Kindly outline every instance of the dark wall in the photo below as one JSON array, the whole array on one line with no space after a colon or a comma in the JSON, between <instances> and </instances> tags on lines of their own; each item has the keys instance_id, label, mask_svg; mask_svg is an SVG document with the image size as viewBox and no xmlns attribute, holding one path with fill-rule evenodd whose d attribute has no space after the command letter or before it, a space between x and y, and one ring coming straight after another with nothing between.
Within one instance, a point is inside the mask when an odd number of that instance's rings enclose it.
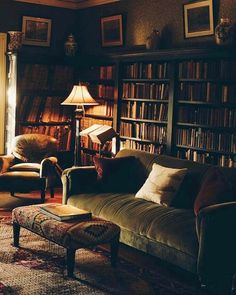
<instances>
[{"instance_id":1,"label":"dark wall","mask_svg":"<svg viewBox=\"0 0 236 295\"><path fill-rule=\"evenodd\" d=\"M146 37L149 35L153 28L157 29L162 32L161 48L168 48L202 46L214 43L214 36L209 36L185 39L184 36L183 9L183 4L192 2L189 0L123 0L112 4L99 6L92 8L78 11L78 42L83 52L93 53L118 51L126 49L137 48L145 44ZM123 47L109 48L101 48L100 20L101 17L122 13L124 20L124 25L125 41ZM225 16L231 18L233 22L236 22L236 0L213 0L214 4L214 25L216 26L220 17Z\"/></svg>"},{"instance_id":2,"label":"dark wall","mask_svg":"<svg viewBox=\"0 0 236 295\"><path fill-rule=\"evenodd\" d=\"M21 31L22 25L22 16L31 16L47 18L52 19L51 46L49 47L45 47L24 45L21 50L22 52L55 55L59 55L64 54L64 43L69 33L75 33L75 36L78 30L76 26L77 11L47 6L30 4L18 2L14 2L13 0L0 0L0 32L4 32L17 30Z\"/></svg>"}]
</instances>

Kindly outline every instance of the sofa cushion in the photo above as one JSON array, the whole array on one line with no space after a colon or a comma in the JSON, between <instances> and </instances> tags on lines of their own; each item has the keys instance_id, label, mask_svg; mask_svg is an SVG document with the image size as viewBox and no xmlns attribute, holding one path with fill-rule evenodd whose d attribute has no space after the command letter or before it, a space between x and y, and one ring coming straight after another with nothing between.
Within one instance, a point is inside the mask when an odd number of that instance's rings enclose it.
<instances>
[{"instance_id":1,"label":"sofa cushion","mask_svg":"<svg viewBox=\"0 0 236 295\"><path fill-rule=\"evenodd\" d=\"M196 216L202 208L212 205L214 205L220 203L229 202L235 200L235 196L234 196L231 184L228 182L226 178L218 168L212 167L214 168L209 169L204 179L201 187L194 204L194 210Z\"/></svg>"},{"instance_id":2,"label":"sofa cushion","mask_svg":"<svg viewBox=\"0 0 236 295\"><path fill-rule=\"evenodd\" d=\"M93 160L94 160L94 164L97 172L98 180L98 187L100 191L107 192L135 192L139 189L141 185L140 170L138 166L139 164L138 160L134 157L130 156L131 157L111 158L99 157L95 156Z\"/></svg>"},{"instance_id":3,"label":"sofa cushion","mask_svg":"<svg viewBox=\"0 0 236 295\"><path fill-rule=\"evenodd\" d=\"M197 257L197 253L198 245L195 227L195 216L193 210L171 208L141 199L135 198L135 194L107 193L92 193L89 194L72 195L68 200L68 204L90 211L96 216L109 220L117 224L123 229L141 237L150 239L166 247L172 247L175 249L192 256L193 257ZM128 244L132 244L132 241L122 241ZM132 240L132 235L128 237Z\"/></svg>"},{"instance_id":4,"label":"sofa cushion","mask_svg":"<svg viewBox=\"0 0 236 295\"><path fill-rule=\"evenodd\" d=\"M169 206L177 192L188 170L184 168L182 169L176 169L164 167L155 163L152 165L152 170L144 184L141 188L136 194L136 198L140 198L160 204Z\"/></svg>"}]
</instances>

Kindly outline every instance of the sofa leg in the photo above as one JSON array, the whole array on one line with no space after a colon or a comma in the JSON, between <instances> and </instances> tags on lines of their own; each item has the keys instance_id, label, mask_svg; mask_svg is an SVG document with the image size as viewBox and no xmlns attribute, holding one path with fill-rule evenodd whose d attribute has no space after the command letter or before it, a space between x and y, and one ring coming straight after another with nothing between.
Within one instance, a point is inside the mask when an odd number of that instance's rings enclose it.
<instances>
[{"instance_id":1,"label":"sofa leg","mask_svg":"<svg viewBox=\"0 0 236 295\"><path fill-rule=\"evenodd\" d=\"M45 201L45 197L46 193L44 189L42 189L41 192L41 200L43 204Z\"/></svg>"},{"instance_id":2,"label":"sofa leg","mask_svg":"<svg viewBox=\"0 0 236 295\"><path fill-rule=\"evenodd\" d=\"M50 187L50 194L51 198L54 198L54 188L52 187Z\"/></svg>"},{"instance_id":3,"label":"sofa leg","mask_svg":"<svg viewBox=\"0 0 236 295\"><path fill-rule=\"evenodd\" d=\"M11 191L10 194L10 195L14 197L15 192Z\"/></svg>"},{"instance_id":4,"label":"sofa leg","mask_svg":"<svg viewBox=\"0 0 236 295\"><path fill-rule=\"evenodd\" d=\"M75 258L75 254L76 250L67 248L67 273L68 277L74 277L74 272Z\"/></svg>"},{"instance_id":5,"label":"sofa leg","mask_svg":"<svg viewBox=\"0 0 236 295\"><path fill-rule=\"evenodd\" d=\"M118 254L119 246L119 236L117 239L111 242L110 247L111 259L111 263L112 267L116 267L117 263Z\"/></svg>"},{"instance_id":6,"label":"sofa leg","mask_svg":"<svg viewBox=\"0 0 236 295\"><path fill-rule=\"evenodd\" d=\"M19 247L19 243L20 229L20 225L18 223L14 222L13 223L13 244L15 247Z\"/></svg>"}]
</instances>

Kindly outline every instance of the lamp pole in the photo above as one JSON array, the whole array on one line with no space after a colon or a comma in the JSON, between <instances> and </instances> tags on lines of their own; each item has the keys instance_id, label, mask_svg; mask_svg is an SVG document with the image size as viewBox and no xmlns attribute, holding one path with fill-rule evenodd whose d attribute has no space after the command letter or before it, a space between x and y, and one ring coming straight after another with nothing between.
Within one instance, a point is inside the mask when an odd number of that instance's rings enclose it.
<instances>
[{"instance_id":1,"label":"lamp pole","mask_svg":"<svg viewBox=\"0 0 236 295\"><path fill-rule=\"evenodd\" d=\"M75 112L76 127L75 134L75 140L74 157L74 166L79 166L82 164L81 161L81 138L80 134L81 128L81 120L83 116L84 112L84 107L82 106L77 106Z\"/></svg>"}]
</instances>

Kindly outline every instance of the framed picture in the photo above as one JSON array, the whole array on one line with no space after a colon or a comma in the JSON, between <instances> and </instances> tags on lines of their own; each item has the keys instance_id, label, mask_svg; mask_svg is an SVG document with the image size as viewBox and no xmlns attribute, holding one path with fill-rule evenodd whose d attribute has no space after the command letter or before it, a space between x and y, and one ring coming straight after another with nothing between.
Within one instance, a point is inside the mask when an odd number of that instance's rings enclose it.
<instances>
[{"instance_id":1,"label":"framed picture","mask_svg":"<svg viewBox=\"0 0 236 295\"><path fill-rule=\"evenodd\" d=\"M214 33L213 14L213 7L212 0L207 0L203 1L200 1L184 5L184 20L185 38L197 37L202 36L211 35Z\"/></svg>"},{"instance_id":2,"label":"framed picture","mask_svg":"<svg viewBox=\"0 0 236 295\"><path fill-rule=\"evenodd\" d=\"M116 46L124 45L123 44L123 36L122 19L122 15L116 15L112 16L106 17L101 18L101 27L102 45L103 47Z\"/></svg>"},{"instance_id":3,"label":"framed picture","mask_svg":"<svg viewBox=\"0 0 236 295\"><path fill-rule=\"evenodd\" d=\"M22 29L23 34L23 38L22 43L26 45L44 46L48 47L50 46L51 32L51 21L50 19L34 17L27 16L23 16Z\"/></svg>"}]
</instances>

